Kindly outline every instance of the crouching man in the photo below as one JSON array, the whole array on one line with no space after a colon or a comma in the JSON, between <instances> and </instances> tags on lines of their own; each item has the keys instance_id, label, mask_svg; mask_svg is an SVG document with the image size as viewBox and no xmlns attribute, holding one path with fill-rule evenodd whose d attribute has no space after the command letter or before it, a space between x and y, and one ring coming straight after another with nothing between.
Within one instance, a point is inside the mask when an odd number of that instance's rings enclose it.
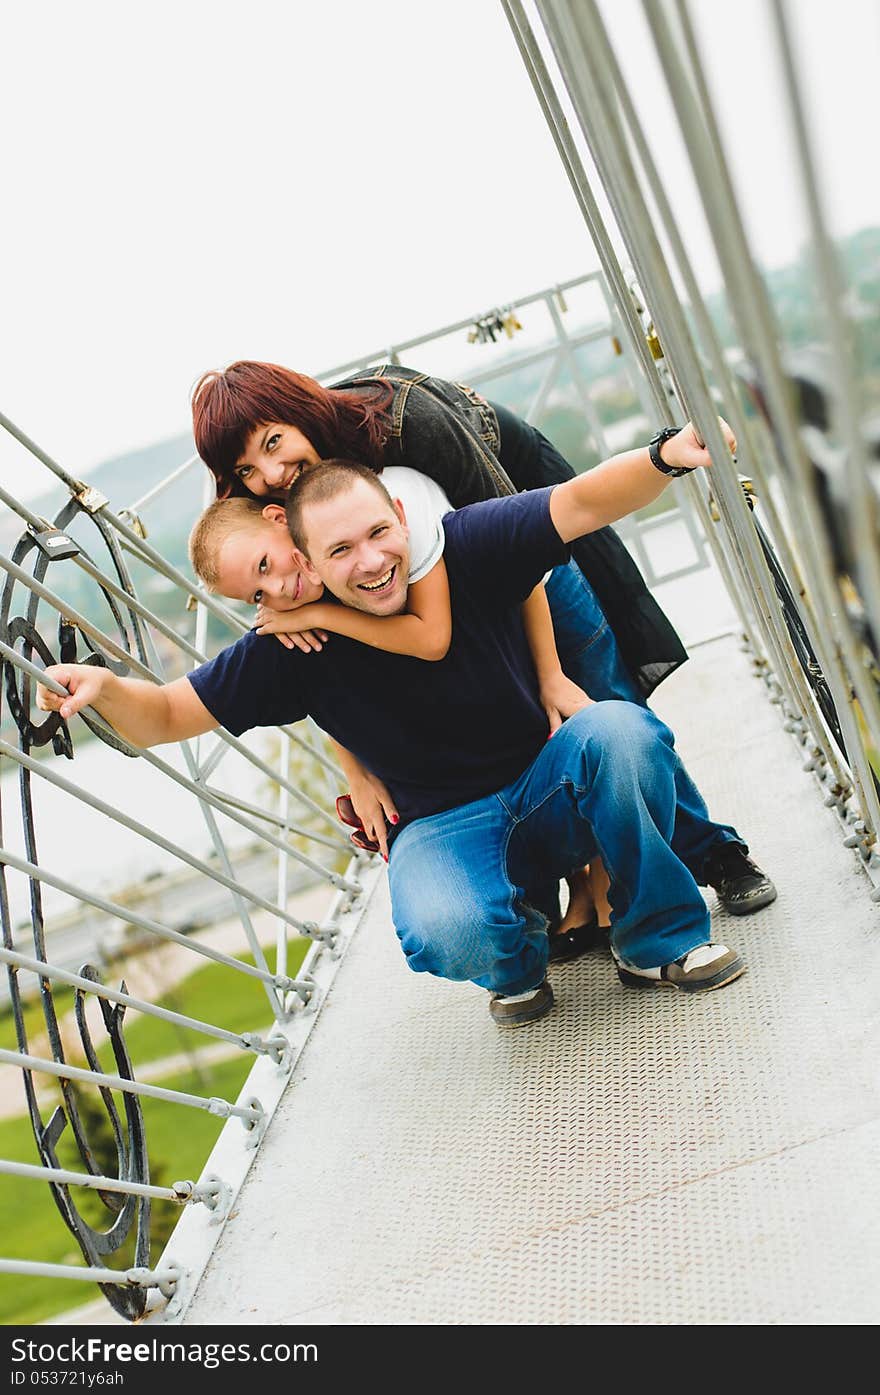
<instances>
[{"instance_id":1,"label":"crouching man","mask_svg":"<svg viewBox=\"0 0 880 1395\"><path fill-rule=\"evenodd\" d=\"M144 747L195 736L221 725L237 736L253 727L294 722L308 715L389 787L400 819L389 833L389 876L395 929L411 969L475 983L489 992L489 1010L498 1026L520 1026L552 1009L546 920L527 902L525 889L601 856L610 878L611 948L623 984L698 992L721 988L745 972L735 950L711 942L708 911L690 867L702 866L718 840L737 840L735 830L711 822L674 749L672 733L650 710L619 700L595 702L566 720L549 741L519 607L547 571L567 560L567 543L653 501L669 481L646 448L622 454L563 484L465 506L443 518L453 637L446 656L436 663L385 651L339 635L317 653L285 648L271 636L250 632L184 678L160 687L89 666L55 665L47 673L69 690L66 698L39 686L37 705L65 716L91 705L130 743ZM407 607L409 544L403 514L371 469L336 460L306 471L289 490L287 524L304 573L327 600L377 615L400 615ZM662 466L688 470L712 464L690 423L660 447ZM729 447L735 449L731 431L721 422Z\"/></svg>"}]
</instances>

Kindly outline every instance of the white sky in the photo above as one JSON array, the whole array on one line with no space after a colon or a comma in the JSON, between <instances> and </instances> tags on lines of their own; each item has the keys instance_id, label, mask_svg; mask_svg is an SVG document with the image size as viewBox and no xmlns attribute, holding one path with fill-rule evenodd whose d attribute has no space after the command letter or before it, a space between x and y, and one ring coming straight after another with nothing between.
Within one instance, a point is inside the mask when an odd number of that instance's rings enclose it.
<instances>
[{"instance_id":1,"label":"white sky","mask_svg":"<svg viewBox=\"0 0 880 1395\"><path fill-rule=\"evenodd\" d=\"M590 270L597 261L498 0L155 0L137 6L117 0L45 0L4 8L0 29L0 90L5 208L1 229L0 409L75 475L111 455L188 429L190 387L201 372L240 357L269 358L312 373ZM757 257L775 266L796 256L805 233L765 0L690 0ZM880 221L875 109L880 30L875 0L793 0L832 230L843 233ZM633 0L604 0L603 9L706 290L719 282L676 130L663 102L640 8ZM44 472L26 467L0 438L0 482L25 498L44 486Z\"/></svg>"}]
</instances>

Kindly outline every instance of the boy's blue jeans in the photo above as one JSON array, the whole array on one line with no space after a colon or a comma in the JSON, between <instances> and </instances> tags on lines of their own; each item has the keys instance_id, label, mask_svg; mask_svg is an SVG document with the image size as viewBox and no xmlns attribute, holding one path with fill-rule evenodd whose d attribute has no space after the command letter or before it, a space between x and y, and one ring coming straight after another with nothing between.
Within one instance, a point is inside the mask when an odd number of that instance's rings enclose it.
<instances>
[{"instance_id":1,"label":"boy's blue jeans","mask_svg":"<svg viewBox=\"0 0 880 1395\"><path fill-rule=\"evenodd\" d=\"M643 696L620 656L614 635L592 589L577 564L573 561L552 570L545 581L545 589L552 616L557 652L564 671L569 678L583 688L594 701L617 698L645 705Z\"/></svg>"},{"instance_id":2,"label":"boy's blue jeans","mask_svg":"<svg viewBox=\"0 0 880 1395\"><path fill-rule=\"evenodd\" d=\"M455 980L470 980L490 991L514 995L542 982L548 958L547 918L530 904L525 890L550 874L558 879L600 854L611 879L611 942L619 957L643 969L671 962L710 939L708 909L689 866L700 866L720 827L708 821L705 805L674 750L672 733L648 708L632 702L612 700L596 703L567 720L518 779L494 794L449 811L418 820L404 828L392 845L389 868L393 921L411 969Z\"/></svg>"},{"instance_id":3,"label":"boy's blue jeans","mask_svg":"<svg viewBox=\"0 0 880 1395\"><path fill-rule=\"evenodd\" d=\"M612 631L591 588L575 562L554 569L546 582L546 592L551 609L557 650L564 673L595 701L616 698L646 706L645 700L622 660ZM698 849L696 859L690 845L680 849L680 854L699 883L704 884L703 863L706 851L711 845L731 841L747 846L734 827L711 822L703 799L685 768L681 767L679 785L688 808L693 811L701 810L707 836L696 841L693 846Z\"/></svg>"}]
</instances>

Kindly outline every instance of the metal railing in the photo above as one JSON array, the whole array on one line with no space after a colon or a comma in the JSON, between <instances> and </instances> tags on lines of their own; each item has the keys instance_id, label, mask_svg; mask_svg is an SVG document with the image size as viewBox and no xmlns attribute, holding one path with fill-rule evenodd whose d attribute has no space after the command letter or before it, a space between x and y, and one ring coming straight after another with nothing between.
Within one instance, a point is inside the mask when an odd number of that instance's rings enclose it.
<instances>
[{"instance_id":1,"label":"metal railing","mask_svg":"<svg viewBox=\"0 0 880 1395\"><path fill-rule=\"evenodd\" d=\"M169 661L189 668L206 656L206 618L210 612L234 636L247 628L245 620L177 571L148 544L140 513L160 491L115 515L106 499L65 472L5 417L0 424L68 495L50 521L2 490L0 498L24 529L9 556L0 556L5 582L0 603L0 639L9 739L0 739L4 768L18 771L21 851L15 851L6 780L0 892L11 1042L0 1050L8 1106L11 1067L20 1071L40 1167L19 1159L0 1164L3 1173L47 1185L87 1264L83 1268L10 1257L0 1263L1 1272L97 1281L113 1307L129 1320L143 1315L150 1288L171 1297L181 1273L171 1260L151 1264L150 1206L156 1200L200 1209L214 1222L228 1211L337 965L377 861L353 847L341 831L332 803L344 784L320 732L301 726L242 741L221 730L211 741L182 744L179 767L153 751L134 751L92 710L69 726L58 715L33 712L33 686L50 662L99 662L148 681L164 682ZM130 927L149 943L174 947L180 976L205 963L261 988L265 1029L240 1031L186 1014L102 981L99 931L100 925ZM188 1042L206 1037L222 1052L264 1062L266 1081L239 1100L144 1081L129 1053L123 1019L126 1013L170 1025ZM241 1134L224 1176L154 1186L142 1100L230 1120ZM123 880L105 895L96 883L113 882L110 829L132 835L143 858L152 850L162 853L161 883L171 863L181 866L202 904L212 887L211 909L183 932L154 917ZM125 756L149 767L199 809L205 833L184 840L159 812L158 829L144 814L140 781L125 777ZM38 852L42 786L66 800L70 845L62 863L46 867ZM104 798L74 762L71 779L58 770L58 757L88 762L97 742L118 752L119 774ZM129 561L175 583L176 616L156 614L135 595ZM78 1089L100 1099L114 1138L116 1177L92 1136L95 1120ZM89 810L96 813L108 845L106 853L85 847L74 831ZM199 938L198 930L216 922L227 922L241 950L229 952ZM296 912L297 897L323 886L328 894L320 920ZM105 1224L76 1205L78 1187L99 1196ZM72 990L77 1046L56 1002L63 989ZM229 789L217 784L217 772L234 756ZM36 1006L43 1051L31 1047ZM70 903L93 913L78 928ZM46 1106L45 1082L55 1080L59 1096ZM12 879L23 878L28 900L13 895ZM127 1261L116 1271L101 1262L115 1255ZM78 1153L81 1169L61 1164L70 1152ZM297 971L287 970L295 944Z\"/></svg>"},{"instance_id":2,"label":"metal railing","mask_svg":"<svg viewBox=\"0 0 880 1395\"><path fill-rule=\"evenodd\" d=\"M845 288L825 223L806 131L786 12L780 0L768 0L777 38L780 87L788 100L816 262L832 369L825 383L831 426L821 440L797 406L797 374L784 351L781 330L746 234L688 5L676 0L674 25L660 0L643 0L643 9L675 112L728 293L728 307L744 355L745 375L733 372L701 292L683 229L675 219L649 140L632 102L622 59L612 46L596 0L536 0L537 25L518 0L501 1L610 284L615 287L623 331L646 377L661 420L671 425L691 418L700 430L716 461L710 480L696 477L685 484L739 616L743 638L829 803L841 815L847 844L857 849L875 889L880 881L877 836L880 817L880 694L877 646L880 619L877 442L868 429L859 372L843 309ZM834 517L820 496L820 480L836 463L847 479L847 490L834 490ZM614 219L614 239L605 226L591 189L586 159L603 188ZM720 408L737 435L738 459L731 462L716 420ZM577 120L584 157L563 115L559 92L565 91ZM816 690L831 696L837 730L831 729ZM631 267L624 269L614 251L614 242L624 244ZM810 659L792 641L794 629L805 634ZM757 524L755 508L768 518L768 532ZM786 595L778 585L779 570L789 579ZM673 266L686 293L685 303L672 275ZM834 555L834 534L848 541ZM670 256L657 233L661 226Z\"/></svg>"},{"instance_id":3,"label":"metal railing","mask_svg":"<svg viewBox=\"0 0 880 1395\"><path fill-rule=\"evenodd\" d=\"M648 380L640 370L640 356L623 333L623 314L632 310L630 294L624 307L616 299L617 289L603 268L561 282L409 339L392 342L315 375L325 386L384 363L401 364L441 377L462 378L554 438L555 434L550 415L561 406L575 409L583 419L582 438L569 453L570 462L579 471L643 439L658 415ZM709 564L703 528L688 492L674 488L664 497L660 513L644 511L621 520L615 526L637 560L648 584L653 586L701 571ZM681 524L690 547L690 557L669 566L649 543L656 529L675 529ZM607 346L610 355L597 383L583 354L593 346ZM606 409L606 397L613 388L631 402L624 416ZM525 327L531 346L514 349L510 344ZM473 363L467 363L461 347L465 339L473 345ZM532 369L541 369L535 383L522 382ZM564 317L570 314L575 323L568 329ZM650 353L641 334L639 343Z\"/></svg>"}]
</instances>

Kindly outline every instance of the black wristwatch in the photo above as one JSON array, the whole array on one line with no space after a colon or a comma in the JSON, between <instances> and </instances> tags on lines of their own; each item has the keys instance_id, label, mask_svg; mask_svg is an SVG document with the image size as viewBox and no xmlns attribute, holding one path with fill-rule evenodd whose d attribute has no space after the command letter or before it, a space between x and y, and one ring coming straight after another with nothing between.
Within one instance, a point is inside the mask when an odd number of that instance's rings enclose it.
<instances>
[{"instance_id":1,"label":"black wristwatch","mask_svg":"<svg viewBox=\"0 0 880 1395\"><path fill-rule=\"evenodd\" d=\"M666 427L659 431L651 440L648 446L649 455L652 463L656 469L665 475L672 477L678 477L692 472L692 467L673 467L664 462L660 454L660 448L670 439L678 434L682 428L676 427Z\"/></svg>"}]
</instances>

